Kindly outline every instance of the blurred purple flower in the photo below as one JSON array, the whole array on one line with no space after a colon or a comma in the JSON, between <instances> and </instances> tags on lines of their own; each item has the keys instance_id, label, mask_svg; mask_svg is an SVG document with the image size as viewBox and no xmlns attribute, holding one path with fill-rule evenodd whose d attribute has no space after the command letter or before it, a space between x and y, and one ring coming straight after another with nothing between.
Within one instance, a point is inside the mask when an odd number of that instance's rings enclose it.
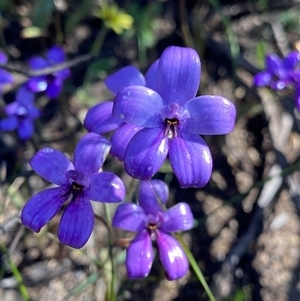
<instances>
[{"instance_id":1,"label":"blurred purple flower","mask_svg":"<svg viewBox=\"0 0 300 301\"><path fill-rule=\"evenodd\" d=\"M189 206L185 203L179 203L173 207L164 211L161 205L166 203L168 198L168 189L166 184L158 179L145 182L141 180L138 193L139 205L131 203L122 203L117 209L113 218L112 225L118 228L129 231L138 232L128 248L126 256L126 265L129 278L140 278L148 276L154 259L152 241L156 241L158 248L160 259L165 270L167 279L174 280L184 276L188 270L188 260L179 242L172 236L171 232L175 232L188 230L193 227L193 216ZM160 200L161 204L157 201Z\"/></svg>"},{"instance_id":2,"label":"blurred purple flower","mask_svg":"<svg viewBox=\"0 0 300 301\"><path fill-rule=\"evenodd\" d=\"M286 87L295 83L294 75L295 77L295 72L299 71L300 67L300 53L295 51L289 53L285 58L281 59L277 54L273 54L267 55L265 63L266 67L266 70L261 72L254 76L254 85L259 86L269 86L275 90L280 90Z\"/></svg>"},{"instance_id":3,"label":"blurred purple flower","mask_svg":"<svg viewBox=\"0 0 300 301\"><path fill-rule=\"evenodd\" d=\"M14 81L14 79L11 73L2 68L0 68L0 94L4 85L13 83ZM0 51L0 64L4 65L5 64L6 64L8 60L7 56L4 52Z\"/></svg>"},{"instance_id":4,"label":"blurred purple flower","mask_svg":"<svg viewBox=\"0 0 300 301\"><path fill-rule=\"evenodd\" d=\"M30 164L34 171L46 180L60 187L46 189L36 194L27 202L22 211L21 218L23 224L35 232L39 232L41 228L53 218L67 201L66 207L60 221L58 232L58 237L61 243L68 245L75 248L81 248L87 241L92 233L94 222L93 210L90 201L113 203L117 202L121 202L125 195L125 190L124 185L120 178L110 172L99 172L106 158L110 148L110 143L104 138L97 134L89 133L82 138L78 143L74 152L73 163L60 151L50 148L45 148L41 150L31 159Z\"/></svg>"},{"instance_id":5,"label":"blurred purple flower","mask_svg":"<svg viewBox=\"0 0 300 301\"><path fill-rule=\"evenodd\" d=\"M124 161L125 150L130 140L142 127L130 124L127 124L118 118L112 115L113 101L106 101L92 107L87 113L84 123L84 127L90 132L101 134L116 130L111 138L112 147L110 153L121 161ZM145 76L136 68L132 66L125 67L116 72L105 79L105 83L109 90L115 95L116 95L119 90L128 86L137 85L149 87L154 89L155 85L156 73L158 63L158 59L149 68Z\"/></svg>"},{"instance_id":6,"label":"blurred purple flower","mask_svg":"<svg viewBox=\"0 0 300 301\"><path fill-rule=\"evenodd\" d=\"M168 155L174 172L179 182L182 187L203 187L209 181L212 170L212 159L208 146L199 135L217 135L229 133L234 128L236 112L235 105L224 97L207 95L194 98L199 86L201 69L199 56L194 49L171 46L166 49L159 60L156 76L156 85L155 90L139 86L131 86L120 90L115 99L113 110L113 115L121 119L125 122L143 127L143 129L136 133L130 141L126 149L124 162L127 173L133 177L148 181L157 172Z\"/></svg>"},{"instance_id":7,"label":"blurred purple flower","mask_svg":"<svg viewBox=\"0 0 300 301\"><path fill-rule=\"evenodd\" d=\"M16 94L16 100L6 106L4 110L7 116L7 118L0 120L0 130L4 131L8 131L17 130L19 136L21 140L25 140L29 139L32 135L34 131L34 120L41 114L38 108L34 106L34 93L27 89L26 85L22 85L18 90Z\"/></svg>"},{"instance_id":8,"label":"blurred purple flower","mask_svg":"<svg viewBox=\"0 0 300 301\"><path fill-rule=\"evenodd\" d=\"M65 68L52 74L42 76L38 76L30 78L27 83L28 88L35 93L40 92L45 92L47 96L51 99L57 98L61 92L63 86L63 82L66 78L70 76L71 72L69 68ZM61 64L65 62L65 54L62 48L58 46L52 46L47 53L45 58L37 56L30 59L29 64L30 68L34 70L38 70Z\"/></svg>"}]
</instances>

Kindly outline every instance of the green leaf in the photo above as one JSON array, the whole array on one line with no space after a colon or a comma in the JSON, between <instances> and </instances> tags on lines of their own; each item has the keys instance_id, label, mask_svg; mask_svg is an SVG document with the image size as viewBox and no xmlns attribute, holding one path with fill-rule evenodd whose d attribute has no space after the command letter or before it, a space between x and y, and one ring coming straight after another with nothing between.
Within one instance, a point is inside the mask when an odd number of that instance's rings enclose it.
<instances>
[{"instance_id":1,"label":"green leaf","mask_svg":"<svg viewBox=\"0 0 300 301\"><path fill-rule=\"evenodd\" d=\"M33 20L33 25L40 28L46 28L51 20L51 17L55 8L53 0L41 0L39 1L38 1L34 8L33 13L32 22Z\"/></svg>"},{"instance_id":2,"label":"green leaf","mask_svg":"<svg viewBox=\"0 0 300 301\"><path fill-rule=\"evenodd\" d=\"M262 69L264 69L265 63L265 55L266 53L265 48L265 44L263 40L260 40L257 45L256 50L256 55L259 66Z\"/></svg>"}]
</instances>

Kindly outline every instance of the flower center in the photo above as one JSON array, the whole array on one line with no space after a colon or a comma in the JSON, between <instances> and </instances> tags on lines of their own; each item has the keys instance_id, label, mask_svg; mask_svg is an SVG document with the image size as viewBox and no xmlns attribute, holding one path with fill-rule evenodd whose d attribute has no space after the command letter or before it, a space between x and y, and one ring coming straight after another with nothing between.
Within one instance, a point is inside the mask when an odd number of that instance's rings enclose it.
<instances>
[{"instance_id":1,"label":"flower center","mask_svg":"<svg viewBox=\"0 0 300 301\"><path fill-rule=\"evenodd\" d=\"M165 132L165 136L166 136L170 139L177 137L177 126L179 122L178 119L170 119L166 118L165 121L166 127Z\"/></svg>"},{"instance_id":2,"label":"flower center","mask_svg":"<svg viewBox=\"0 0 300 301\"><path fill-rule=\"evenodd\" d=\"M61 196L68 196L72 194L75 196L85 190L86 187L88 187L89 183L88 177L79 172L75 170L68 170L65 174L65 175L67 179L66 185L67 191Z\"/></svg>"}]
</instances>

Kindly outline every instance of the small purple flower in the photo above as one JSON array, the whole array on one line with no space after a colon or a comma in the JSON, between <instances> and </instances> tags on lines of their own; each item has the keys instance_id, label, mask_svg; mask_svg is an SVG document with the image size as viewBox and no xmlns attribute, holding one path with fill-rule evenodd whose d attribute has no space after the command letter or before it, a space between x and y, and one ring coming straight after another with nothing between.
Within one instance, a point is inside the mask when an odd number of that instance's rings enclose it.
<instances>
[{"instance_id":1,"label":"small purple flower","mask_svg":"<svg viewBox=\"0 0 300 301\"><path fill-rule=\"evenodd\" d=\"M41 114L38 108L34 106L34 94L24 85L17 90L16 96L16 100L5 107L4 111L8 117L0 120L0 130L4 131L8 131L17 130L19 136L21 140L25 140L29 139L32 135L34 131L34 120Z\"/></svg>"},{"instance_id":2,"label":"small purple flower","mask_svg":"<svg viewBox=\"0 0 300 301\"><path fill-rule=\"evenodd\" d=\"M112 147L110 153L121 161L124 161L125 150L130 140L142 127L130 124L127 124L118 118L112 115L113 101L107 101L96 105L89 110L84 121L84 127L90 132L101 134L116 130L111 139ZM145 76L136 68L132 66L125 67L116 72L105 79L105 83L109 90L115 95L116 95L119 90L128 86L136 85L145 86L154 89L155 86L156 72L158 64L158 59L149 68Z\"/></svg>"},{"instance_id":3,"label":"small purple flower","mask_svg":"<svg viewBox=\"0 0 300 301\"><path fill-rule=\"evenodd\" d=\"M203 187L209 181L212 170L212 159L208 146L199 135L217 135L229 133L233 128L235 123L236 109L232 102L223 97L208 95L195 97L199 86L201 69L199 56L194 49L171 46L166 49L159 60L156 76L156 86L154 90L146 87L132 86L120 90L115 99L113 110L113 115L128 123L143 127L143 129L137 132L130 141L126 149L124 162L127 173L133 177L148 181L158 171L168 155L174 172L179 182L182 187Z\"/></svg>"},{"instance_id":4,"label":"small purple flower","mask_svg":"<svg viewBox=\"0 0 300 301\"><path fill-rule=\"evenodd\" d=\"M37 232L56 215L66 202L66 207L60 221L58 232L58 237L61 243L68 245L75 248L81 248L88 240L92 232L94 224L94 219L93 210L90 201L113 203L117 202L121 202L125 195L125 190L124 185L120 178L110 172L99 172L109 152L110 144L106 139L95 133L89 133L82 138L78 143L74 152L73 163L63 154L59 151L51 148L45 148L41 150L31 159L30 164L34 171L46 180L60 187L46 189L36 194L27 202L22 211L21 217L22 223L33 231Z\"/></svg>"},{"instance_id":5,"label":"small purple flower","mask_svg":"<svg viewBox=\"0 0 300 301\"><path fill-rule=\"evenodd\" d=\"M4 85L13 83L14 81L14 79L11 73L2 68L0 68L0 94ZM0 51L0 64L4 64L3 65L7 63L8 59L7 55L4 52Z\"/></svg>"},{"instance_id":6,"label":"small purple flower","mask_svg":"<svg viewBox=\"0 0 300 301\"><path fill-rule=\"evenodd\" d=\"M179 203L173 207L164 211L161 206L167 202L168 196L168 189L166 184L158 179L145 182L141 180L138 193L139 205L131 203L122 203L117 209L113 218L112 226L129 231L138 232L128 248L126 256L126 265L129 278L140 278L148 276L151 269L154 257L152 245L152 241L156 241L160 259L165 270L167 279L174 280L184 276L188 270L188 260L179 242L173 237L171 233L181 231L190 230L193 226L193 217L189 206L185 203Z\"/></svg>"},{"instance_id":7,"label":"small purple flower","mask_svg":"<svg viewBox=\"0 0 300 301\"><path fill-rule=\"evenodd\" d=\"M57 98L61 92L63 85L63 81L71 75L70 69L66 68L51 74L42 76L38 76L30 78L27 83L28 88L35 93L40 92L45 92L47 96L51 99ZM65 62L65 54L62 48L58 46L52 46L47 53L45 58L37 56L30 59L29 62L30 68L34 70L38 70L50 67L56 65L61 64Z\"/></svg>"},{"instance_id":8,"label":"small purple flower","mask_svg":"<svg viewBox=\"0 0 300 301\"><path fill-rule=\"evenodd\" d=\"M294 84L294 72L296 72L296 69L300 70L300 53L295 51L288 54L283 60L276 54L271 54L266 56L266 60L265 62L266 66L266 70L261 72L254 76L254 85L259 86L269 86L275 90L281 90L289 85Z\"/></svg>"}]
</instances>

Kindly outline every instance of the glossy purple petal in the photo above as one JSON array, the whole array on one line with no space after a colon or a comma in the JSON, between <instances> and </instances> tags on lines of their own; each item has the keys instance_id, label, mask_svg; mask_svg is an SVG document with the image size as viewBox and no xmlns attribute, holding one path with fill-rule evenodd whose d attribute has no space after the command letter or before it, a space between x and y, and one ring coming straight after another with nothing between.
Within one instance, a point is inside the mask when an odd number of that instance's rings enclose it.
<instances>
[{"instance_id":1,"label":"glossy purple petal","mask_svg":"<svg viewBox=\"0 0 300 301\"><path fill-rule=\"evenodd\" d=\"M44 58L40 57L36 56L38 57L34 57L29 60L29 67L34 70L36 70L43 69L49 67L49 64Z\"/></svg>"},{"instance_id":2,"label":"glossy purple petal","mask_svg":"<svg viewBox=\"0 0 300 301\"><path fill-rule=\"evenodd\" d=\"M194 222L193 216L190 208L188 204L184 203L178 203L178 204L163 212L163 221L159 227L161 231L168 232L173 232L184 231L189 230L193 228Z\"/></svg>"},{"instance_id":3,"label":"glossy purple petal","mask_svg":"<svg viewBox=\"0 0 300 301\"><path fill-rule=\"evenodd\" d=\"M163 163L168 153L168 138L165 137L164 128L159 128L149 129L145 128L136 133L129 143L125 153L125 158L124 163L126 172L132 177L137 178L144 180L150 180L152 177L159 169Z\"/></svg>"},{"instance_id":4,"label":"glossy purple petal","mask_svg":"<svg viewBox=\"0 0 300 301\"><path fill-rule=\"evenodd\" d=\"M0 51L0 64L6 64L8 60L8 58L6 54L4 52Z\"/></svg>"},{"instance_id":5,"label":"glossy purple petal","mask_svg":"<svg viewBox=\"0 0 300 301\"><path fill-rule=\"evenodd\" d=\"M146 216L144 210L139 206L135 204L131 203L124 203L119 205L114 215L112 222L112 226L116 228L118 228L129 231L135 232L139 232L145 229L146 224Z\"/></svg>"},{"instance_id":6,"label":"glossy purple petal","mask_svg":"<svg viewBox=\"0 0 300 301\"><path fill-rule=\"evenodd\" d=\"M178 136L170 140L169 151L169 157L171 165L176 176L179 182L180 186L184 188L193 187L201 188L207 184L211 176L212 170L212 159L210 151L206 143L200 136L183 132L178 132Z\"/></svg>"},{"instance_id":7,"label":"glossy purple petal","mask_svg":"<svg viewBox=\"0 0 300 301\"><path fill-rule=\"evenodd\" d=\"M14 116L10 116L10 117L0 120L0 130L3 131L10 131L15 130L18 126L18 119Z\"/></svg>"},{"instance_id":8,"label":"glossy purple petal","mask_svg":"<svg viewBox=\"0 0 300 301\"><path fill-rule=\"evenodd\" d=\"M72 163L64 154L57 150L50 148L44 148L36 153L36 154L30 161L30 165L36 173L46 180L52 183L60 186L64 184L66 180L65 174L67 170L75 169Z\"/></svg>"},{"instance_id":9,"label":"glossy purple petal","mask_svg":"<svg viewBox=\"0 0 300 301\"><path fill-rule=\"evenodd\" d=\"M107 77L104 81L109 90L114 94L116 94L122 89L126 87L136 85L141 86L145 86L146 82L144 77L142 73L136 68L132 66L126 66L113 74Z\"/></svg>"},{"instance_id":10,"label":"glossy purple petal","mask_svg":"<svg viewBox=\"0 0 300 301\"><path fill-rule=\"evenodd\" d=\"M90 132L92 132L100 134L106 133L114 130L121 126L123 123L123 121L113 116L112 113L113 102L111 101L107 101L96 105L89 109L86 115L84 122L84 127Z\"/></svg>"},{"instance_id":11,"label":"glossy purple petal","mask_svg":"<svg viewBox=\"0 0 300 301\"><path fill-rule=\"evenodd\" d=\"M157 231L157 243L159 252L159 256L166 273L166 278L169 280L175 280L180 278L186 274L189 268L189 264L186 256L181 246L177 240L173 237L161 231Z\"/></svg>"},{"instance_id":12,"label":"glossy purple petal","mask_svg":"<svg viewBox=\"0 0 300 301\"><path fill-rule=\"evenodd\" d=\"M65 54L63 49L59 46L54 46L50 48L46 55L47 60L53 65L57 64L62 63L65 61Z\"/></svg>"},{"instance_id":13,"label":"glossy purple petal","mask_svg":"<svg viewBox=\"0 0 300 301\"><path fill-rule=\"evenodd\" d=\"M157 86L156 82L157 78L157 71L159 60L156 60L149 68L145 76L146 80L146 86L151 89L155 91L157 91Z\"/></svg>"},{"instance_id":14,"label":"glossy purple petal","mask_svg":"<svg viewBox=\"0 0 300 301\"><path fill-rule=\"evenodd\" d=\"M195 97L200 83L201 66L199 57L197 53L194 49L169 46L163 53L159 61L157 72L157 91L168 105L175 102L182 105L190 99Z\"/></svg>"},{"instance_id":15,"label":"glossy purple petal","mask_svg":"<svg viewBox=\"0 0 300 301\"><path fill-rule=\"evenodd\" d=\"M47 96L51 99L57 98L60 94L62 89L63 84L60 78L55 78L51 81L50 81L46 90L46 92Z\"/></svg>"},{"instance_id":16,"label":"glossy purple petal","mask_svg":"<svg viewBox=\"0 0 300 301\"><path fill-rule=\"evenodd\" d=\"M66 199L61 196L65 191L61 188L51 188L42 191L34 195L25 205L22 211L21 216L21 220L24 226L27 227L36 232L39 232L41 228L53 218L60 209Z\"/></svg>"},{"instance_id":17,"label":"glossy purple petal","mask_svg":"<svg viewBox=\"0 0 300 301\"><path fill-rule=\"evenodd\" d=\"M140 183L138 193L138 201L140 206L144 209L147 214L155 214L159 211L162 211L162 204L166 204L167 201L169 196L169 192L168 187L166 183L160 180L152 180L150 181L140 181Z\"/></svg>"},{"instance_id":18,"label":"glossy purple petal","mask_svg":"<svg viewBox=\"0 0 300 301\"><path fill-rule=\"evenodd\" d=\"M109 152L111 144L108 140L97 134L93 133L89 133L83 137L78 143L74 152L74 160L73 158L74 165L77 171L81 172L87 176L99 171L103 164Z\"/></svg>"},{"instance_id":19,"label":"glossy purple petal","mask_svg":"<svg viewBox=\"0 0 300 301\"><path fill-rule=\"evenodd\" d=\"M120 202L124 199L125 195L125 188L123 183L121 179L113 173L109 172L100 172L94 174L90 176L90 186L87 192L87 198L93 201L103 202L108 203L113 203Z\"/></svg>"},{"instance_id":20,"label":"glossy purple petal","mask_svg":"<svg viewBox=\"0 0 300 301\"><path fill-rule=\"evenodd\" d=\"M257 87L264 86L269 86L272 80L272 75L271 73L267 71L263 71L255 75L253 81L255 86L259 86Z\"/></svg>"},{"instance_id":21,"label":"glossy purple petal","mask_svg":"<svg viewBox=\"0 0 300 301\"><path fill-rule=\"evenodd\" d=\"M131 124L124 124L118 128L114 133L110 140L112 144L111 150L110 151L111 155L117 158L121 161L124 161L126 148L127 148L128 144L132 138L142 127L133 125Z\"/></svg>"},{"instance_id":22,"label":"glossy purple petal","mask_svg":"<svg viewBox=\"0 0 300 301\"><path fill-rule=\"evenodd\" d=\"M233 103L225 98L221 96L217 96L205 95L193 99L187 102L184 106L190 113L191 118L186 119L183 127L185 131L193 134L208 135L217 135L226 134L232 131L235 125L236 109Z\"/></svg>"},{"instance_id":23,"label":"glossy purple petal","mask_svg":"<svg viewBox=\"0 0 300 301\"><path fill-rule=\"evenodd\" d=\"M48 86L48 82L46 78L42 76L38 77L34 77L28 80L26 84L28 88L29 89L34 92L36 93L45 91L46 90Z\"/></svg>"},{"instance_id":24,"label":"glossy purple petal","mask_svg":"<svg viewBox=\"0 0 300 301\"><path fill-rule=\"evenodd\" d=\"M153 253L152 242L149 234L146 229L139 233L138 233L131 243L127 250L126 257L126 263L127 273L130 278L140 278L147 277L150 272L152 265L154 256Z\"/></svg>"},{"instance_id":25,"label":"glossy purple petal","mask_svg":"<svg viewBox=\"0 0 300 301\"><path fill-rule=\"evenodd\" d=\"M19 119L18 132L18 134L21 140L27 140L32 137L34 130L34 124L32 119L30 118Z\"/></svg>"},{"instance_id":26,"label":"glossy purple petal","mask_svg":"<svg viewBox=\"0 0 300 301\"><path fill-rule=\"evenodd\" d=\"M28 106L28 102L29 103L33 104L34 100L34 93L25 85L21 85L16 94L16 101L21 104L26 105Z\"/></svg>"},{"instance_id":27,"label":"glossy purple petal","mask_svg":"<svg viewBox=\"0 0 300 301\"><path fill-rule=\"evenodd\" d=\"M4 84L14 83L12 82L14 82L14 78L12 74L5 70L1 68L0 69L0 86Z\"/></svg>"},{"instance_id":28,"label":"glossy purple petal","mask_svg":"<svg viewBox=\"0 0 300 301\"><path fill-rule=\"evenodd\" d=\"M93 230L94 222L94 215L92 207L90 202L85 198L84 194L80 194L75 198L73 198L69 205L68 205L61 218L58 231L58 237L61 243L70 246L74 248L80 248L84 246L88 240Z\"/></svg>"},{"instance_id":29,"label":"glossy purple petal","mask_svg":"<svg viewBox=\"0 0 300 301\"><path fill-rule=\"evenodd\" d=\"M163 101L159 94L152 90L148 88L139 86L132 86L122 89L116 96L115 101L113 109L113 115L119 118L125 122L141 126L150 128L155 127L162 125L162 119L159 113L161 108L163 107Z\"/></svg>"}]
</instances>

